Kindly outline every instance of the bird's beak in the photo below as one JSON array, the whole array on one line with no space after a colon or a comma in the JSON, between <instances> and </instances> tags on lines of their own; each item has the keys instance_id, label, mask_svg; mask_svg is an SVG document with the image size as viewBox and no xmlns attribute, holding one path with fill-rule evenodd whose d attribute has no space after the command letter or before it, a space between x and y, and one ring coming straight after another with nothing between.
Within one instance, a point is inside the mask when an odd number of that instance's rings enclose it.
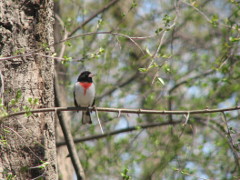
<instances>
[{"instance_id":1,"label":"bird's beak","mask_svg":"<svg viewBox=\"0 0 240 180\"><path fill-rule=\"evenodd\" d=\"M91 74L88 75L88 77L93 77L95 75L91 73Z\"/></svg>"}]
</instances>

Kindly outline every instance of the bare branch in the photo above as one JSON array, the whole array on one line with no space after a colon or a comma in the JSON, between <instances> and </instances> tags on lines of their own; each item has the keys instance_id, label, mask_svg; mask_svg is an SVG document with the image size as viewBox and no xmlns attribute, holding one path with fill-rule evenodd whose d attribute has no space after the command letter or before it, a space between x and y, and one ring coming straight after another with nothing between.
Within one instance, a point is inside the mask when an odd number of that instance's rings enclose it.
<instances>
[{"instance_id":1,"label":"bare branch","mask_svg":"<svg viewBox=\"0 0 240 180\"><path fill-rule=\"evenodd\" d=\"M227 129L226 134L230 145L232 150L233 150L233 153L235 161L235 162L236 163L238 170L240 166L239 162L240 158L238 155L238 151L234 145L233 143L233 139L232 139L230 130L227 123L227 119L225 113L223 112L221 112L223 116L222 116L226 127Z\"/></svg>"},{"instance_id":2,"label":"bare branch","mask_svg":"<svg viewBox=\"0 0 240 180\"><path fill-rule=\"evenodd\" d=\"M138 70L137 72L130 77L128 78L123 78L126 80L121 83L118 82L118 85L117 85L111 89L107 91L101 95L97 97L96 98L96 99L100 99L108 95L111 95L115 90L124 86L135 80L135 79L139 77L140 74Z\"/></svg>"},{"instance_id":3,"label":"bare branch","mask_svg":"<svg viewBox=\"0 0 240 180\"><path fill-rule=\"evenodd\" d=\"M86 111L87 109L91 110L95 110L103 112L112 112L119 113L120 110L122 112L120 113L133 114L163 114L161 115L172 114L178 115L187 114L207 114L221 112L225 112L238 110L240 109L240 105L235 107L228 108L210 109L190 110L185 111L181 110L170 111L164 110L157 110L137 109L117 108L96 107L63 107L45 108L37 109L29 111L23 111L11 114L8 115L0 118L0 122L2 120L10 117L22 115L28 113L36 113L60 111Z\"/></svg>"},{"instance_id":4,"label":"bare branch","mask_svg":"<svg viewBox=\"0 0 240 180\"><path fill-rule=\"evenodd\" d=\"M189 78L185 80L183 80L174 85L169 91L170 94L176 89L180 86L194 80L198 79L202 77L207 76L214 73L216 71L214 68L213 70L209 70L205 72Z\"/></svg>"},{"instance_id":5,"label":"bare branch","mask_svg":"<svg viewBox=\"0 0 240 180\"><path fill-rule=\"evenodd\" d=\"M34 53L25 53L23 54L18 55L14 56L2 57L0 57L0 60L10 60L11 59L25 57L30 56Z\"/></svg>"},{"instance_id":6,"label":"bare branch","mask_svg":"<svg viewBox=\"0 0 240 180\"><path fill-rule=\"evenodd\" d=\"M212 24L212 20L203 12L199 9L190 3L187 2L183 0L181 0L182 3L187 5L187 6L191 7L204 17L208 23L209 22L211 24ZM220 22L218 22L219 25L224 27L240 31L240 29L237 27L239 26L233 27Z\"/></svg>"},{"instance_id":7,"label":"bare branch","mask_svg":"<svg viewBox=\"0 0 240 180\"><path fill-rule=\"evenodd\" d=\"M31 150L31 152L38 160L42 161L42 159L38 156L37 156L33 150L28 146L24 138L17 132L11 128L6 126L3 126L3 128L7 129L15 134L23 141L25 145L29 150L30 152Z\"/></svg>"},{"instance_id":8,"label":"bare branch","mask_svg":"<svg viewBox=\"0 0 240 180\"><path fill-rule=\"evenodd\" d=\"M226 140L227 143L230 148L235 160L237 168L238 166L237 167L238 161L239 160L235 158L237 158L236 155L234 147L230 141L228 139L225 134L228 133L223 129L225 128L221 129L223 128L218 128L211 124L206 122L207 121L201 120L203 119L198 119L198 122L202 124L207 126L217 132L222 138ZM218 125L216 126L222 126L216 122L213 122Z\"/></svg>"},{"instance_id":9,"label":"bare branch","mask_svg":"<svg viewBox=\"0 0 240 180\"><path fill-rule=\"evenodd\" d=\"M92 35L105 34L109 34L114 36L118 36L128 38L136 47L140 49L140 50L144 55L144 51L141 49L140 45L133 39L145 39L151 37L155 37L152 35L153 36L139 37L132 37L124 34L108 31L102 31L100 32L91 32L79 34L74 36L70 36L67 38L61 40L61 41L54 43L54 45L64 42L68 40L73 39L80 37Z\"/></svg>"},{"instance_id":10,"label":"bare branch","mask_svg":"<svg viewBox=\"0 0 240 180\"><path fill-rule=\"evenodd\" d=\"M77 179L80 180L85 179L85 174L83 170L83 168L78 157L77 152L77 151L74 144L72 135L70 131L67 127L66 123L63 118L59 118L59 122L61 126L63 134L64 134L65 141L68 149L71 160L77 176ZM55 114L57 114L57 110L56 109Z\"/></svg>"},{"instance_id":11,"label":"bare branch","mask_svg":"<svg viewBox=\"0 0 240 180\"><path fill-rule=\"evenodd\" d=\"M172 122L167 122L155 123L151 123L143 125L134 126L118 130L114 131L108 132L104 134L95 135L87 137L75 139L74 142L77 143L93 140L104 138L110 136L116 135L122 133L133 131L144 129L156 127L162 126L173 125L181 123L183 121L174 121ZM64 142L58 142L57 145L57 147L62 146L67 144Z\"/></svg>"},{"instance_id":12,"label":"bare branch","mask_svg":"<svg viewBox=\"0 0 240 180\"><path fill-rule=\"evenodd\" d=\"M64 42L75 38L92 35L105 34L111 34L109 35L124 37L128 39L144 54L145 54L141 47L140 46L135 40L136 39L143 39L152 38L156 36L157 35L141 36L132 37L124 34L111 32L105 31L107 32L102 31L104 32L91 32L75 35L77 36L73 36L66 38L66 37L58 42L48 45L50 46L54 46L58 44L60 44ZM37 52L45 48L38 48L40 49L36 49L31 52L21 54L14 56L0 57L0 61L3 60L10 60L12 59L24 57L37 55L49 58L60 60L64 60L66 59L62 58L62 53L60 57L56 57L42 54L38 53ZM83 59L79 59L80 58L76 59L71 60L73 61L80 61ZM64 50L64 49L61 51L61 52Z\"/></svg>"},{"instance_id":13,"label":"bare branch","mask_svg":"<svg viewBox=\"0 0 240 180\"><path fill-rule=\"evenodd\" d=\"M93 19L101 13L105 11L111 7L112 6L120 0L113 0L111 1L102 8L96 12L86 20L77 27L71 32L69 36L71 36L77 32L77 31L83 27Z\"/></svg>"}]
</instances>

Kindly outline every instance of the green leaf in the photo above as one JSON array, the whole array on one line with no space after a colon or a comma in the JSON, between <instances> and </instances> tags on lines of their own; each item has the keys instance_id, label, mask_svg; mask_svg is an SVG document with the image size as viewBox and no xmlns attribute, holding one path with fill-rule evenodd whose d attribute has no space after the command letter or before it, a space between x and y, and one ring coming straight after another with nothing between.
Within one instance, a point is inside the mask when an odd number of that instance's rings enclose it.
<instances>
[{"instance_id":1,"label":"green leaf","mask_svg":"<svg viewBox=\"0 0 240 180\"><path fill-rule=\"evenodd\" d=\"M64 56L63 58L65 59L61 61L62 64L66 64L66 63L71 61L72 59L72 57Z\"/></svg>"},{"instance_id":2,"label":"green leaf","mask_svg":"<svg viewBox=\"0 0 240 180\"><path fill-rule=\"evenodd\" d=\"M213 15L211 19L211 24L216 27L218 24L219 19L217 15Z\"/></svg>"},{"instance_id":3,"label":"green leaf","mask_svg":"<svg viewBox=\"0 0 240 180\"><path fill-rule=\"evenodd\" d=\"M66 40L65 45L68 45L66 46L71 47L72 46L71 42L67 41Z\"/></svg>"},{"instance_id":4,"label":"green leaf","mask_svg":"<svg viewBox=\"0 0 240 180\"><path fill-rule=\"evenodd\" d=\"M163 79L159 77L156 79L163 85L165 85L165 83Z\"/></svg>"},{"instance_id":5,"label":"green leaf","mask_svg":"<svg viewBox=\"0 0 240 180\"><path fill-rule=\"evenodd\" d=\"M3 132L10 133L10 131L6 129L2 129L5 131Z\"/></svg>"},{"instance_id":6,"label":"green leaf","mask_svg":"<svg viewBox=\"0 0 240 180\"><path fill-rule=\"evenodd\" d=\"M137 7L138 4L137 4L135 0L133 0L130 10L131 10L136 7Z\"/></svg>"},{"instance_id":7,"label":"green leaf","mask_svg":"<svg viewBox=\"0 0 240 180\"><path fill-rule=\"evenodd\" d=\"M51 50L50 49L48 44L46 43L42 43L42 47L47 51Z\"/></svg>"},{"instance_id":8,"label":"green leaf","mask_svg":"<svg viewBox=\"0 0 240 180\"><path fill-rule=\"evenodd\" d=\"M147 68L139 68L137 69L141 72L147 72L148 71Z\"/></svg>"},{"instance_id":9,"label":"green leaf","mask_svg":"<svg viewBox=\"0 0 240 180\"><path fill-rule=\"evenodd\" d=\"M191 5L195 7L198 7L199 5L199 3L198 2L194 0L194 1L191 2Z\"/></svg>"},{"instance_id":10,"label":"green leaf","mask_svg":"<svg viewBox=\"0 0 240 180\"><path fill-rule=\"evenodd\" d=\"M126 14L122 12L121 15L122 18L126 16Z\"/></svg>"},{"instance_id":11,"label":"green leaf","mask_svg":"<svg viewBox=\"0 0 240 180\"><path fill-rule=\"evenodd\" d=\"M23 105L23 109L27 112L24 114L28 117L32 115L31 111L30 113L31 109L30 107L25 105L24 107Z\"/></svg>"},{"instance_id":12,"label":"green leaf","mask_svg":"<svg viewBox=\"0 0 240 180\"><path fill-rule=\"evenodd\" d=\"M30 97L29 99L28 97L28 101L31 105L32 104L32 100L34 100Z\"/></svg>"},{"instance_id":13,"label":"green leaf","mask_svg":"<svg viewBox=\"0 0 240 180\"><path fill-rule=\"evenodd\" d=\"M170 54L163 54L162 57L168 59L172 57L172 55Z\"/></svg>"},{"instance_id":14,"label":"green leaf","mask_svg":"<svg viewBox=\"0 0 240 180\"><path fill-rule=\"evenodd\" d=\"M170 73L171 71L170 66L168 64L164 64L162 68L163 68L163 69L166 73Z\"/></svg>"},{"instance_id":15,"label":"green leaf","mask_svg":"<svg viewBox=\"0 0 240 180\"><path fill-rule=\"evenodd\" d=\"M53 53L52 56L52 57L56 57L57 53Z\"/></svg>"},{"instance_id":16,"label":"green leaf","mask_svg":"<svg viewBox=\"0 0 240 180\"><path fill-rule=\"evenodd\" d=\"M46 168L46 165L47 167L50 163L49 162L45 162L39 166L39 168L44 169Z\"/></svg>"},{"instance_id":17,"label":"green leaf","mask_svg":"<svg viewBox=\"0 0 240 180\"><path fill-rule=\"evenodd\" d=\"M164 15L163 19L165 26L168 26L169 24L173 19L172 17L167 14L165 15Z\"/></svg>"},{"instance_id":18,"label":"green leaf","mask_svg":"<svg viewBox=\"0 0 240 180\"><path fill-rule=\"evenodd\" d=\"M143 128L140 126L136 126L136 130L141 130Z\"/></svg>"},{"instance_id":19,"label":"green leaf","mask_svg":"<svg viewBox=\"0 0 240 180\"><path fill-rule=\"evenodd\" d=\"M130 180L131 178L128 174L129 170L126 168L125 167L121 173L122 178L123 176L123 180Z\"/></svg>"},{"instance_id":20,"label":"green leaf","mask_svg":"<svg viewBox=\"0 0 240 180\"><path fill-rule=\"evenodd\" d=\"M101 24L102 26L103 20L101 19L99 19L97 24L97 28L100 28Z\"/></svg>"},{"instance_id":21,"label":"green leaf","mask_svg":"<svg viewBox=\"0 0 240 180\"><path fill-rule=\"evenodd\" d=\"M145 49L147 54L150 56L152 56L152 55L149 49L147 48Z\"/></svg>"},{"instance_id":22,"label":"green leaf","mask_svg":"<svg viewBox=\"0 0 240 180\"><path fill-rule=\"evenodd\" d=\"M179 171L179 169L175 167L171 168L176 171Z\"/></svg>"},{"instance_id":23,"label":"green leaf","mask_svg":"<svg viewBox=\"0 0 240 180\"><path fill-rule=\"evenodd\" d=\"M19 88L19 90L17 90L15 98L17 99L15 100L19 100L22 96L22 92Z\"/></svg>"},{"instance_id":24,"label":"green leaf","mask_svg":"<svg viewBox=\"0 0 240 180\"><path fill-rule=\"evenodd\" d=\"M229 37L229 41L232 42L236 42L240 41L240 38Z\"/></svg>"},{"instance_id":25,"label":"green leaf","mask_svg":"<svg viewBox=\"0 0 240 180\"><path fill-rule=\"evenodd\" d=\"M236 131L231 127L229 127L229 130L231 134L236 134Z\"/></svg>"},{"instance_id":26,"label":"green leaf","mask_svg":"<svg viewBox=\"0 0 240 180\"><path fill-rule=\"evenodd\" d=\"M105 49L101 47L100 46L98 53L99 54L101 54L105 52Z\"/></svg>"},{"instance_id":27,"label":"green leaf","mask_svg":"<svg viewBox=\"0 0 240 180\"><path fill-rule=\"evenodd\" d=\"M35 98L33 102L33 104L36 104L34 105L39 104L39 99L37 98Z\"/></svg>"},{"instance_id":28,"label":"green leaf","mask_svg":"<svg viewBox=\"0 0 240 180\"><path fill-rule=\"evenodd\" d=\"M15 105L17 102L17 100L15 99L11 99L9 103L10 107L11 105Z\"/></svg>"},{"instance_id":29,"label":"green leaf","mask_svg":"<svg viewBox=\"0 0 240 180\"><path fill-rule=\"evenodd\" d=\"M25 53L25 49L21 48L19 49L16 50L16 52L15 50L13 54L16 55Z\"/></svg>"},{"instance_id":30,"label":"green leaf","mask_svg":"<svg viewBox=\"0 0 240 180\"><path fill-rule=\"evenodd\" d=\"M155 30L155 32L156 34L160 33L163 29L164 28L159 28Z\"/></svg>"},{"instance_id":31,"label":"green leaf","mask_svg":"<svg viewBox=\"0 0 240 180\"><path fill-rule=\"evenodd\" d=\"M158 68L160 66L158 64L154 62L148 69L154 68Z\"/></svg>"}]
</instances>

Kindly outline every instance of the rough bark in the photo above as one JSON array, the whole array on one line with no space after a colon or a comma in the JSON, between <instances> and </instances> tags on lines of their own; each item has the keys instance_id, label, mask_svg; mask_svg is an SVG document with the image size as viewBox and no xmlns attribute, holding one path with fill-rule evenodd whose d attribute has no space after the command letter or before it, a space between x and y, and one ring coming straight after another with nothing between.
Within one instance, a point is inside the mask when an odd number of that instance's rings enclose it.
<instances>
[{"instance_id":1,"label":"rough bark","mask_svg":"<svg viewBox=\"0 0 240 180\"><path fill-rule=\"evenodd\" d=\"M56 160L55 134L54 123L55 117L53 113L40 113L36 115L12 117L5 120L0 126L0 138L5 141L0 141L0 179L4 178L6 179L12 175L19 179L32 179L38 177L45 177L45 179L57 179ZM0 52L1 56L12 56L20 53L27 53L38 49L38 53L49 55L53 53L53 48L47 48L47 45L53 43L53 1L51 0L44 0L22 1L6 0L8 1L0 1ZM53 75L54 61L50 58L46 58L35 54L32 56L23 56L19 58L5 60L0 62L0 68L2 75L2 82L4 85L3 93L4 101L8 113L14 112L14 109L23 110L27 107L34 108L54 107Z\"/></svg>"}]
</instances>

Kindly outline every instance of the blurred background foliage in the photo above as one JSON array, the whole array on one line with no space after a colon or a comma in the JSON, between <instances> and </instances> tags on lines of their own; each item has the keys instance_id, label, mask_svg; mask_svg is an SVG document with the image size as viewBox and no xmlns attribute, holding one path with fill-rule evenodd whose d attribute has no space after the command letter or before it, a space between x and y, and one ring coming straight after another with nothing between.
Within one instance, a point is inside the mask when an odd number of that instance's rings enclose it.
<instances>
[{"instance_id":1,"label":"blurred background foliage","mask_svg":"<svg viewBox=\"0 0 240 180\"><path fill-rule=\"evenodd\" d=\"M81 71L88 70L95 74L94 80L97 90L97 97L96 106L105 107L111 107L166 110L185 110L233 107L239 105L240 89L240 38L239 33L240 1L234 0L120 0L75 31L74 30L100 9L110 2L106 0L55 0L57 21L63 24L55 32L62 40L66 34L73 36L88 33L92 34L75 37L64 43L66 47L63 54L65 60L56 62L60 68L56 73L64 76L68 79L57 82L65 87L68 99L69 106L73 106L72 94L74 82ZM181 115L143 115L107 113L98 113L100 119L106 132L143 124L149 124L159 122L169 122L168 125L146 129L141 129L101 139L77 144L80 159L88 179L230 179L240 179L239 159L234 156L234 152L229 135L233 137L239 134L239 111L227 112L225 120L222 113L190 115L187 125L183 125L187 118ZM95 113L92 113L93 125L82 126L78 115L72 113L72 132L75 138L85 137L101 133ZM59 56L62 45L58 45L57 50ZM171 125L175 121L183 121L179 124ZM94 32L108 32L98 34ZM131 39L127 37L139 37Z\"/></svg>"}]
</instances>

